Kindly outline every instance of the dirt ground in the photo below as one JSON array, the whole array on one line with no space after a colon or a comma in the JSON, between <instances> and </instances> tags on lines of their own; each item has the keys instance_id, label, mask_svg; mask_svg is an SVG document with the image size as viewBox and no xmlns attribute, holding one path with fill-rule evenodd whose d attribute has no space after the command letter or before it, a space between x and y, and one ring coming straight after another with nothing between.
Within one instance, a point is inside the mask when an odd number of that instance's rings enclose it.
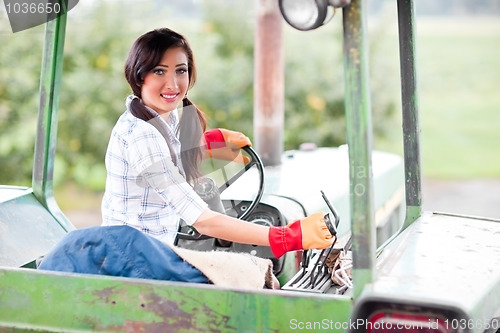
<instances>
[{"instance_id":1,"label":"dirt ground","mask_svg":"<svg viewBox=\"0 0 500 333\"><path fill-rule=\"evenodd\" d=\"M457 181L448 181L427 179L423 183L423 209L427 211L449 212L467 215L487 217L500 219L500 179L481 179Z\"/></svg>"},{"instance_id":2,"label":"dirt ground","mask_svg":"<svg viewBox=\"0 0 500 333\"><path fill-rule=\"evenodd\" d=\"M428 211L443 212L485 217L500 219L500 179L482 179L459 181L454 180L450 181L427 179L423 183L423 210ZM100 224L101 219L99 207L95 209L90 209L64 212L76 227L79 228Z\"/></svg>"},{"instance_id":3,"label":"dirt ground","mask_svg":"<svg viewBox=\"0 0 500 333\"><path fill-rule=\"evenodd\" d=\"M88 209L86 210L70 211L64 212L67 218L78 228L82 228L91 226L100 225L101 223L101 215L100 210L92 210Z\"/></svg>"}]
</instances>

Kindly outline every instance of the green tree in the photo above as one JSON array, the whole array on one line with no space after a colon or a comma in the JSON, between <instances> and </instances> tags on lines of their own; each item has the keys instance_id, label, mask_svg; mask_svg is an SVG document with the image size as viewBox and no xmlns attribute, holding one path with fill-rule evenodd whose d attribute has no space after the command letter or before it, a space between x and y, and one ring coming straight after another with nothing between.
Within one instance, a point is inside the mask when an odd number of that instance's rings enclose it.
<instances>
[{"instance_id":1,"label":"green tree","mask_svg":"<svg viewBox=\"0 0 500 333\"><path fill-rule=\"evenodd\" d=\"M9 31L0 31L0 43L2 47L0 54L0 173L0 180L2 184L31 185L31 176L33 160L33 154L36 130L39 95L39 81L41 58L41 36L43 36L43 28L37 27L32 29L13 34ZM0 27L9 27L6 15L0 16Z\"/></svg>"},{"instance_id":2,"label":"green tree","mask_svg":"<svg viewBox=\"0 0 500 333\"><path fill-rule=\"evenodd\" d=\"M59 113L58 142L56 157L56 185L72 181L89 189L103 190L105 177L104 157L110 133L117 119L125 109L124 102L130 90L123 76L124 61L132 42L141 34L151 29L166 26L178 31L187 37L193 47L198 68L198 80L190 95L191 99L207 113L210 127L226 127L253 135L253 73L254 13L253 2L241 1L207 0L195 16L185 11L174 11L176 2L165 8L154 2L141 3L132 10L119 1L80 2L76 8L69 13ZM294 149L304 142L312 142L322 146L336 146L345 142L344 89L341 22L337 17L331 22L317 30L309 32L296 31L284 24L285 50L285 149ZM3 46L0 55L0 183L30 185L36 127L41 54L44 26L13 34L9 32L0 34L0 40ZM385 78L396 64L387 60L377 46L384 38L381 31L372 43L372 86L376 88L373 100L375 134L384 136L385 128L393 125L392 114L395 107L391 92L395 86ZM0 16L2 26L7 26L6 17ZM375 68L374 64L384 64Z\"/></svg>"}]
</instances>

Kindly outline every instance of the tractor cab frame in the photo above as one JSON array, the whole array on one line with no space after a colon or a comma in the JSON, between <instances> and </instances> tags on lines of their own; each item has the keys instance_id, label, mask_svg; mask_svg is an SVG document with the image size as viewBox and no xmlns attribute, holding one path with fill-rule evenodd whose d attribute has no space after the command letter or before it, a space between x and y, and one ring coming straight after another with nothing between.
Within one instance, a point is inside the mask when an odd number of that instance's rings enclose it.
<instances>
[{"instance_id":1,"label":"tractor cab frame","mask_svg":"<svg viewBox=\"0 0 500 333\"><path fill-rule=\"evenodd\" d=\"M276 332L296 330L346 332L499 332L500 300L500 220L422 211L419 110L415 58L415 22L413 0L397 0L398 9L404 149L404 164L400 167L405 179L392 185L390 193L382 203L377 203L377 193L391 182L391 170L377 178L377 153L372 150L370 91L367 55L367 1L353 0L342 5L347 145L344 149L347 210L340 209L341 222L350 224L353 286L348 293L316 292L309 290L241 290L207 285L106 276L41 271L36 269L36 259L51 250L58 241L75 228L58 207L53 192L53 175L57 130L58 109L67 14L47 23L41 75L39 118L31 188L6 186L0 188L0 331L76 332L91 331L259 332ZM404 218L399 228L377 244L376 211L387 203L404 183ZM318 195L317 204L308 202L310 198L288 198L307 211L327 207ZM274 196L269 192L262 197L267 204L286 199L281 192ZM294 152L295 164L287 170L300 170L301 152ZM335 173L332 164L324 163L317 172ZM321 161L329 159L327 151L319 150L314 155ZM279 14L277 3L273 2L276 12L263 12L262 16ZM261 154L265 149L257 141L256 150ZM266 26L268 36L274 32L271 24ZM331 184L323 181L327 193ZM343 204L331 198L336 206Z\"/></svg>"}]
</instances>

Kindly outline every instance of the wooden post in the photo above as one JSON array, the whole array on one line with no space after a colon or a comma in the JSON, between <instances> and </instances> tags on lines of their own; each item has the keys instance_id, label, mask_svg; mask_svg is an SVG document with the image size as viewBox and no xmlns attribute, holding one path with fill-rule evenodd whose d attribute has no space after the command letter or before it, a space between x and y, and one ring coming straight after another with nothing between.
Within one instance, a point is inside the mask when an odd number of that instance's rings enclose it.
<instances>
[{"instance_id":1,"label":"wooden post","mask_svg":"<svg viewBox=\"0 0 500 333\"><path fill-rule=\"evenodd\" d=\"M257 14L255 40L254 63L254 137L253 144L265 165L279 165L283 148L284 108L284 58L282 30L282 18L276 0L257 0Z\"/></svg>"}]
</instances>

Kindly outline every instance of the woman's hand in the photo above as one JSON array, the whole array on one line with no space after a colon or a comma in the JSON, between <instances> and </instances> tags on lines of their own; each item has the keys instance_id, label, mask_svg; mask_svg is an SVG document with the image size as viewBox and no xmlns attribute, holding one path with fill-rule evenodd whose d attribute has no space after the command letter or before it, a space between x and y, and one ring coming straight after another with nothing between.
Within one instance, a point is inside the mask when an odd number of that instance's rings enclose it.
<instances>
[{"instance_id":1,"label":"woman's hand","mask_svg":"<svg viewBox=\"0 0 500 333\"><path fill-rule=\"evenodd\" d=\"M333 244L334 237L330 232L325 221L325 214L321 212L310 215L302 220L298 220L283 227L271 227L269 231L269 241L272 252L277 258L281 257L284 253L291 251L313 249L323 249Z\"/></svg>"},{"instance_id":2,"label":"woman's hand","mask_svg":"<svg viewBox=\"0 0 500 333\"><path fill-rule=\"evenodd\" d=\"M240 149L246 146L251 146L251 142L247 136L240 132L228 130L221 128L206 131L204 135L208 150L208 155L212 158L230 161L234 161L245 164L249 162L249 158L240 154Z\"/></svg>"}]
</instances>

